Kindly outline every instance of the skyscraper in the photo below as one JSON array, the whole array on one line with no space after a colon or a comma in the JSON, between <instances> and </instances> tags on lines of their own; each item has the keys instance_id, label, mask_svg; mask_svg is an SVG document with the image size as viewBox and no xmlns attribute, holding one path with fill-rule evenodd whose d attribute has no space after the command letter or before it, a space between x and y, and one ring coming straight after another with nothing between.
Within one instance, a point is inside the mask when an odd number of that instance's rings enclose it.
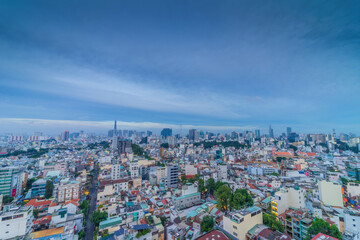
<instances>
[{"instance_id":1,"label":"skyscraper","mask_svg":"<svg viewBox=\"0 0 360 240\"><path fill-rule=\"evenodd\" d=\"M292 132L291 127L287 127L287 137L289 137L291 133Z\"/></svg>"},{"instance_id":2,"label":"skyscraper","mask_svg":"<svg viewBox=\"0 0 360 240\"><path fill-rule=\"evenodd\" d=\"M269 137L273 138L274 136L274 132L271 126L271 123L269 126Z\"/></svg>"},{"instance_id":3,"label":"skyscraper","mask_svg":"<svg viewBox=\"0 0 360 240\"><path fill-rule=\"evenodd\" d=\"M256 138L260 138L260 129L256 129L255 132L255 136Z\"/></svg>"},{"instance_id":4,"label":"skyscraper","mask_svg":"<svg viewBox=\"0 0 360 240\"><path fill-rule=\"evenodd\" d=\"M165 138L169 137L167 136L172 136L172 129L170 128L164 128L161 132L161 136Z\"/></svg>"},{"instance_id":5,"label":"skyscraper","mask_svg":"<svg viewBox=\"0 0 360 240\"><path fill-rule=\"evenodd\" d=\"M189 132L189 140L193 142L197 141L199 139L199 135L196 129L190 129Z\"/></svg>"},{"instance_id":6,"label":"skyscraper","mask_svg":"<svg viewBox=\"0 0 360 240\"><path fill-rule=\"evenodd\" d=\"M117 122L115 119L114 126L114 133L113 133L116 137L117 135Z\"/></svg>"},{"instance_id":7,"label":"skyscraper","mask_svg":"<svg viewBox=\"0 0 360 240\"><path fill-rule=\"evenodd\" d=\"M66 131L64 132L62 137L63 141L68 141L70 137L69 131L68 130L64 130Z\"/></svg>"}]
</instances>

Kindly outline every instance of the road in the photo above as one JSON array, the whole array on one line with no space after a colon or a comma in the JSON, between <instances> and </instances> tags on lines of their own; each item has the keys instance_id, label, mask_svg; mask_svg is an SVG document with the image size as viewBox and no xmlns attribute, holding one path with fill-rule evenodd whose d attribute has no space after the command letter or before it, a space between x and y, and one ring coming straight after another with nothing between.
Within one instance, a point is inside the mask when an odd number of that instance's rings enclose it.
<instances>
[{"instance_id":1,"label":"road","mask_svg":"<svg viewBox=\"0 0 360 240\"><path fill-rule=\"evenodd\" d=\"M94 172L93 179L90 191L89 193L90 197L90 207L88 216L86 222L87 222L85 236L85 240L89 240L93 239L93 235L94 231L95 230L94 225L90 220L90 219L92 212L94 212L96 208L97 188L98 171L97 167L97 163L95 160L94 165Z\"/></svg>"}]
</instances>

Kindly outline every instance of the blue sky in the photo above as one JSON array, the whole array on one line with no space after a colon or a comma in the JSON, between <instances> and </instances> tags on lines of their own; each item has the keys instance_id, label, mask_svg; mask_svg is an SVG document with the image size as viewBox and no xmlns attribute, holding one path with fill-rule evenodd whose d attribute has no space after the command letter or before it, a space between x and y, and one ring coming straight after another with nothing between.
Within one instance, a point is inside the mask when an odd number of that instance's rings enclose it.
<instances>
[{"instance_id":1,"label":"blue sky","mask_svg":"<svg viewBox=\"0 0 360 240\"><path fill-rule=\"evenodd\" d=\"M0 132L13 132L42 130L58 132L69 127L103 129L111 127L113 119L118 119L124 128L160 128L166 126L185 126L224 130L248 128L260 128L266 131L270 122L277 133L284 132L286 126L292 126L294 130L305 132L330 132L334 127L338 131L360 133L359 89L360 91L360 1L212 1L30 1L2 1L0 12Z\"/></svg>"}]
</instances>

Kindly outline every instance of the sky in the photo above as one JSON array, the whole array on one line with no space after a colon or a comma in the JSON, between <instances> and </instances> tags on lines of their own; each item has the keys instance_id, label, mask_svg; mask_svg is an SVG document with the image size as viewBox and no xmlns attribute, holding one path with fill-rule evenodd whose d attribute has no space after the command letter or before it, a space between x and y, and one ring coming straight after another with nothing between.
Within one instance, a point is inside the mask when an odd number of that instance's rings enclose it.
<instances>
[{"instance_id":1,"label":"sky","mask_svg":"<svg viewBox=\"0 0 360 240\"><path fill-rule=\"evenodd\" d=\"M338 132L352 132L360 134L360 1L305 0L255 1L215 1L209 0L185 1L130 0L104 1L81 0L46 1L28 1L6 0L1 2L0 13L0 133L41 131L60 132L66 129L85 129L103 131L112 127L115 118L120 122L119 127L128 129L197 128L223 131L260 128L265 134L270 123L277 133L285 132L288 125L298 132L332 132L333 127Z\"/></svg>"}]
</instances>

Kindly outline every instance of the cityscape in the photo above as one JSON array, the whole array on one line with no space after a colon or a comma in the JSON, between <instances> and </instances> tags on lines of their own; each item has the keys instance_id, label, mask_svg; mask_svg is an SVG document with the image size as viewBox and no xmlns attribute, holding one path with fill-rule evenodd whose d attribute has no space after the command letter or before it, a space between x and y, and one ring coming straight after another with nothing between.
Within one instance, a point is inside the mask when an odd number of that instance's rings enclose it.
<instances>
[{"instance_id":1,"label":"cityscape","mask_svg":"<svg viewBox=\"0 0 360 240\"><path fill-rule=\"evenodd\" d=\"M298 0L287 1L207 0L180 1L158 0L87 0L37 1L3 0L0 4L0 240L329 240L360 240L360 58L360 1Z\"/></svg>"}]
</instances>

